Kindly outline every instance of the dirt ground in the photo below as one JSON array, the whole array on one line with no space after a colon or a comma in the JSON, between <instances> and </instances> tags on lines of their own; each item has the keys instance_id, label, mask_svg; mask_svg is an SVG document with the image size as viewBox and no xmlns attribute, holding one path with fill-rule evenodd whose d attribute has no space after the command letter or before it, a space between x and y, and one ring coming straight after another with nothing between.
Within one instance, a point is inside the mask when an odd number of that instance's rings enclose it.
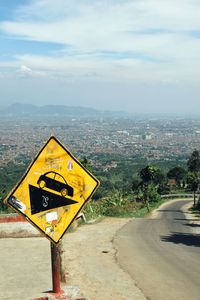
<instances>
[{"instance_id":1,"label":"dirt ground","mask_svg":"<svg viewBox=\"0 0 200 300\"><path fill-rule=\"evenodd\" d=\"M86 300L146 300L141 292L136 286L132 278L119 267L116 258L117 250L115 249L112 241L117 231L129 221L129 219L113 218L105 218L100 222L81 226L71 233L67 233L63 238L61 244L62 253L61 257L62 261L62 272L63 282L60 287L65 290L65 294L74 299L86 298ZM1 268L5 272L1 272L0 299L34 299L34 295L51 289L50 251L49 242L46 238L40 236L40 233L32 226L28 223L0 223L1 258L4 258ZM127 257L128 261L133 258ZM9 268L5 267L9 265Z\"/></svg>"},{"instance_id":2,"label":"dirt ground","mask_svg":"<svg viewBox=\"0 0 200 300\"><path fill-rule=\"evenodd\" d=\"M121 269L116 260L117 252L113 244L113 240L117 231L127 223L131 219L113 218L105 218L101 222L93 224L83 225L77 228L74 232L65 234L61 242L62 250L62 271L63 279L62 288L74 299L84 297L88 300L145 300L145 297L135 284L134 280L126 273ZM49 242L46 238L41 238L39 233L34 227L27 223L9 223L7 224L0 224L1 258L3 258L1 265L2 274L0 282L0 299L25 299L21 296L23 295L34 295L38 292L43 292L51 289L51 276L50 263ZM188 212L188 206L184 208L187 218L193 223L200 225L200 221ZM200 233L199 227L194 227L195 233ZM157 216L157 210L152 215L153 218ZM127 260L135 259L127 256ZM9 264L11 268L5 268ZM35 281L35 285L29 284ZM29 296L27 299L34 299ZM38 264L40 267L38 274Z\"/></svg>"},{"instance_id":3,"label":"dirt ground","mask_svg":"<svg viewBox=\"0 0 200 300\"><path fill-rule=\"evenodd\" d=\"M104 220L98 223L90 225L85 225L78 227L76 231L65 235L62 241L62 264L63 268L62 272L66 283L71 289L74 294L74 297L80 296L84 297L88 300L109 300L113 299L122 300L144 300L146 299L139 289L137 288L133 279L121 269L117 262L116 257L117 250L115 249L112 241L117 231L129 221L128 219L114 218L105 218ZM82 291L78 296L78 290ZM134 258L127 257L128 260Z\"/></svg>"},{"instance_id":4,"label":"dirt ground","mask_svg":"<svg viewBox=\"0 0 200 300\"><path fill-rule=\"evenodd\" d=\"M42 237L32 238L0 238L0 256L1 260L0 269L0 300L32 300L38 297L44 297L44 292L51 290L51 276L50 253L50 248L49 241ZM24 223L20 225L24 228Z\"/></svg>"}]
</instances>

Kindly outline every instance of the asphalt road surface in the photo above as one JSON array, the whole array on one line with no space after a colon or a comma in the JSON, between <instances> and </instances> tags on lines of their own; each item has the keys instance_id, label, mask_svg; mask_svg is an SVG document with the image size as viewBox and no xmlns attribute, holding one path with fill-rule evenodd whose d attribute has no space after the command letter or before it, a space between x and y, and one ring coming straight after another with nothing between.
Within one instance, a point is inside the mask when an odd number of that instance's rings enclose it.
<instances>
[{"instance_id":1,"label":"asphalt road surface","mask_svg":"<svg viewBox=\"0 0 200 300\"><path fill-rule=\"evenodd\" d=\"M185 218L183 211L185 204L192 201L184 200L180 200L169 204L158 210L158 213L154 219L136 219L130 222L119 231L114 241L115 245L118 250L117 258L119 263L124 270L130 274L144 294L147 299L156 300L200 300L200 235L194 233L194 229L200 228L200 225Z\"/></svg>"}]
</instances>

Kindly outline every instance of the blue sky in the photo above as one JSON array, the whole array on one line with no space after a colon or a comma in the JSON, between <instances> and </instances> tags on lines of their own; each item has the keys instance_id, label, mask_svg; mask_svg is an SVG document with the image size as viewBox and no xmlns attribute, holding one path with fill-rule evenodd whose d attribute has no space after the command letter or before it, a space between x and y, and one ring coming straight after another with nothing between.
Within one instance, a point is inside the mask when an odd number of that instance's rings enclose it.
<instances>
[{"instance_id":1,"label":"blue sky","mask_svg":"<svg viewBox=\"0 0 200 300\"><path fill-rule=\"evenodd\" d=\"M79 106L88 106L100 109L123 110L132 112L191 113L200 113L200 6L198 0L73 0L0 0L0 87L1 93L0 104L5 105L15 102L34 103L39 105L48 104L61 104Z\"/></svg>"}]
</instances>

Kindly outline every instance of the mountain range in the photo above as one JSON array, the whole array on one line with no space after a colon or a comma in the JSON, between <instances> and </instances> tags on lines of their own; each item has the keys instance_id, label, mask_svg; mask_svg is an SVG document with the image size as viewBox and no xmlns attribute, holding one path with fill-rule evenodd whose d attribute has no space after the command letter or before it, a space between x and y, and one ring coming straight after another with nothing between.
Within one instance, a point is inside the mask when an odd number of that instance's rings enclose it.
<instances>
[{"instance_id":1,"label":"mountain range","mask_svg":"<svg viewBox=\"0 0 200 300\"><path fill-rule=\"evenodd\" d=\"M0 109L0 115L2 116L19 117L27 117L50 116L67 116L76 118L79 117L88 117L93 118L105 116L123 116L127 115L127 113L119 111L120 112L104 111L96 110L96 109L88 107L73 106L57 105L50 105L38 106L30 104L15 103L8 106Z\"/></svg>"}]
</instances>

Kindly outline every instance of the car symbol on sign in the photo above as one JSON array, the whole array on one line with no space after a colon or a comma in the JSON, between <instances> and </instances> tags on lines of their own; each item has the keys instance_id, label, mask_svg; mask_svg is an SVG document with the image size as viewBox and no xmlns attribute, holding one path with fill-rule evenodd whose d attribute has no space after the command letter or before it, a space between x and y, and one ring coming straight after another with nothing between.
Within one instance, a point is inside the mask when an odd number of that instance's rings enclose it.
<instances>
[{"instance_id":1,"label":"car symbol on sign","mask_svg":"<svg viewBox=\"0 0 200 300\"><path fill-rule=\"evenodd\" d=\"M49 171L51 172L47 172L40 176L37 182L37 183L41 189L46 188L48 188L61 193L61 195L65 197L66 195L73 197L74 193L74 189L69 185L67 183L64 177L58 173L57 173L53 171Z\"/></svg>"}]
</instances>

